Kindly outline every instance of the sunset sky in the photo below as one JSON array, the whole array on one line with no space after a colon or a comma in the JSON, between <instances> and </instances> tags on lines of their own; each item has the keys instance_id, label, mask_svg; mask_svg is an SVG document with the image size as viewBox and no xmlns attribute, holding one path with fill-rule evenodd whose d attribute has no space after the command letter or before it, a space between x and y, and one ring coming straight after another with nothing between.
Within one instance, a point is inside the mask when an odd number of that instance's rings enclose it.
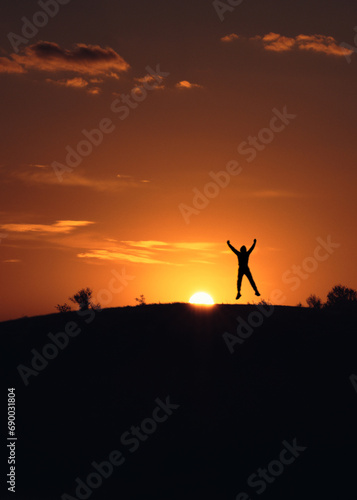
<instances>
[{"instance_id":1,"label":"sunset sky","mask_svg":"<svg viewBox=\"0 0 357 500\"><path fill-rule=\"evenodd\" d=\"M314 292L324 300L329 290L338 283L357 289L355 212L356 208L356 145L357 8L353 0L325 1L247 0L226 2L159 0L133 2L105 0L20 1L1 5L0 80L2 100L0 166L1 190L0 223L0 320L55 312L54 305L63 303L81 287L92 287L96 301L107 307L135 305L135 298L144 293L147 303L186 302L197 291L209 292L216 303L235 303L237 259L225 243L229 239L236 248L258 241L249 265L263 299L294 306ZM245 277L242 286L242 303L258 301ZM280 300L273 290L283 291Z\"/></svg>"}]
</instances>

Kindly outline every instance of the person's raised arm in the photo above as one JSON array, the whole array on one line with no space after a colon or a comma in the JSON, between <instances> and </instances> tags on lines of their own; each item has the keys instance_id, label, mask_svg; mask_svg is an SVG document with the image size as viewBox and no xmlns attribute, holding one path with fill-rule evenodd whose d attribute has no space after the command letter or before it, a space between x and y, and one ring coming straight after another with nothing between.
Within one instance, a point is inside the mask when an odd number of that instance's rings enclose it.
<instances>
[{"instance_id":1,"label":"person's raised arm","mask_svg":"<svg viewBox=\"0 0 357 500\"><path fill-rule=\"evenodd\" d=\"M250 254L253 250L255 248L256 242L258 240L254 239L254 243L253 244L248 251L248 254Z\"/></svg>"},{"instance_id":2,"label":"person's raised arm","mask_svg":"<svg viewBox=\"0 0 357 500\"><path fill-rule=\"evenodd\" d=\"M239 254L239 251L234 248L230 243L230 239L229 241L228 239L227 244L232 251L237 255Z\"/></svg>"}]
</instances>

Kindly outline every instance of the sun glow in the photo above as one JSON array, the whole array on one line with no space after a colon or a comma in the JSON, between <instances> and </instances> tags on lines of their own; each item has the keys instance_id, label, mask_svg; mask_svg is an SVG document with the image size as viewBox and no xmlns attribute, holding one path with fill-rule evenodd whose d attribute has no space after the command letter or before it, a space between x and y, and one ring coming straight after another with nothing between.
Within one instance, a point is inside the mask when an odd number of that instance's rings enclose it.
<instances>
[{"instance_id":1,"label":"sun glow","mask_svg":"<svg viewBox=\"0 0 357 500\"><path fill-rule=\"evenodd\" d=\"M213 305L214 303L212 297L208 294L204 292L198 292L191 296L189 303L193 304L206 305Z\"/></svg>"}]
</instances>

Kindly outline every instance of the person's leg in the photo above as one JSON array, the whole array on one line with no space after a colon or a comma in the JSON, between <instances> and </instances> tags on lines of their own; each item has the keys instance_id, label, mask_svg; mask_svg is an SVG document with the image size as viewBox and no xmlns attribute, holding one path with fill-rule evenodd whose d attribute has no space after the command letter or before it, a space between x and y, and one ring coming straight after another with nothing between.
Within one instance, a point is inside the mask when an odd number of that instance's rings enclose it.
<instances>
[{"instance_id":1,"label":"person's leg","mask_svg":"<svg viewBox=\"0 0 357 500\"><path fill-rule=\"evenodd\" d=\"M257 288L252 276L251 271L250 273L249 267L245 272L246 275L250 283L256 294L256 295L260 295Z\"/></svg>"},{"instance_id":2,"label":"person's leg","mask_svg":"<svg viewBox=\"0 0 357 500\"><path fill-rule=\"evenodd\" d=\"M241 295L240 291L241 289L242 278L244 273L243 273L240 269L238 273L237 286L237 294L236 299L239 299Z\"/></svg>"}]
</instances>

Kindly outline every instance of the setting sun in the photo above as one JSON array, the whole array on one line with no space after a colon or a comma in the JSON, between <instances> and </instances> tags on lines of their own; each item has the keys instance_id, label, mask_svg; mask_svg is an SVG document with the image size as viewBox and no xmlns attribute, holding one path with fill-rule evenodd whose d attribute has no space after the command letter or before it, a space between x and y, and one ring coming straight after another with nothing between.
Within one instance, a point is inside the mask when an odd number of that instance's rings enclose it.
<instances>
[{"instance_id":1,"label":"setting sun","mask_svg":"<svg viewBox=\"0 0 357 500\"><path fill-rule=\"evenodd\" d=\"M191 296L189 303L193 304L206 305L213 305L214 303L213 299L212 298L208 293L202 292L198 292Z\"/></svg>"}]
</instances>

